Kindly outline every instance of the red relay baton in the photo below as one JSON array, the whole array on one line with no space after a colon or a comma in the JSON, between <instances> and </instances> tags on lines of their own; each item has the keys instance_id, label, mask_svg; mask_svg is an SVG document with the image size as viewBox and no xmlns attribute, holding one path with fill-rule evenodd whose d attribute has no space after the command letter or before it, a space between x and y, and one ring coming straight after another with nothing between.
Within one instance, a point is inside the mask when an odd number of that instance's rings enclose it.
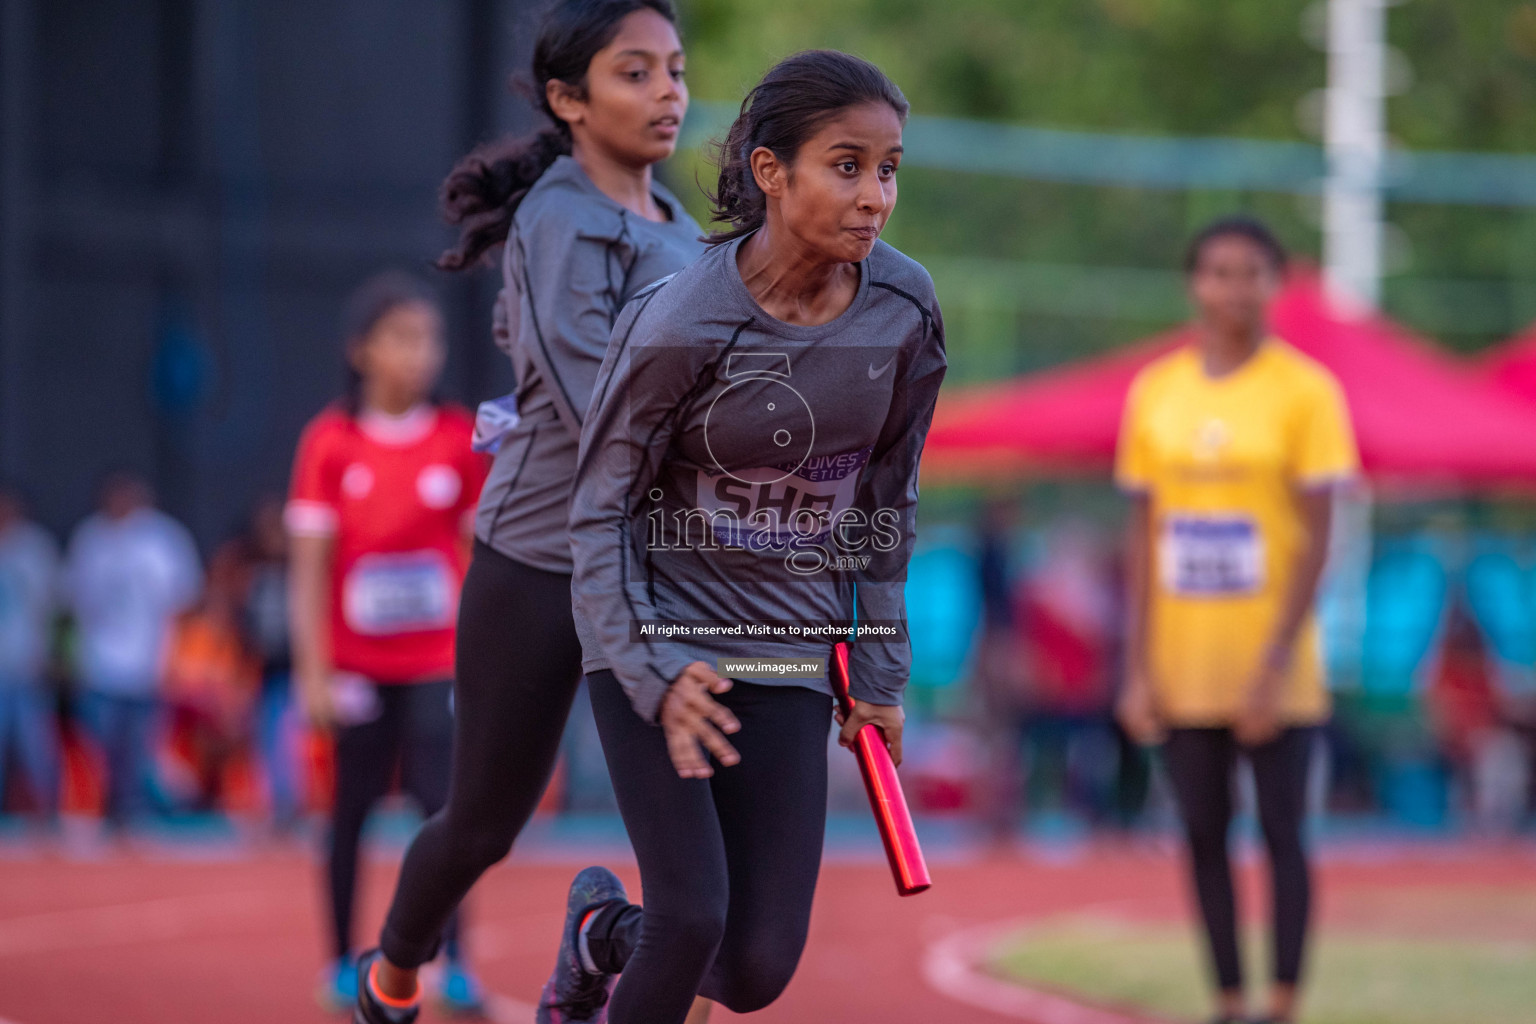
<instances>
[{"instance_id":1,"label":"red relay baton","mask_svg":"<svg viewBox=\"0 0 1536 1024\"><path fill-rule=\"evenodd\" d=\"M857 734L853 747L899 895L912 896L931 888L931 880L896 770L880 728L872 723L864 726ZM831 681L837 703L845 719L855 706L849 691L849 662L847 643L837 643L834 648Z\"/></svg>"}]
</instances>

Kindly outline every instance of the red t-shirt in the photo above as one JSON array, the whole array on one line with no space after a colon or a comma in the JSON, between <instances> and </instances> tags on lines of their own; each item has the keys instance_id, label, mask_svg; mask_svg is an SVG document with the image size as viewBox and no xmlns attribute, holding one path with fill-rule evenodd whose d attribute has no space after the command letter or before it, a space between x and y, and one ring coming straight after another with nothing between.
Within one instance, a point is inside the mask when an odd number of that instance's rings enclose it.
<instances>
[{"instance_id":1,"label":"red t-shirt","mask_svg":"<svg viewBox=\"0 0 1536 1024\"><path fill-rule=\"evenodd\" d=\"M460 589L468 561L464 537L488 469L486 457L472 451L473 418L461 407L423 407L396 418L366 412L355 419L336 407L323 411L308 424L299 443L285 520L292 534L333 537L331 620L332 655L336 670L358 673L378 683L406 683L452 675L455 622Z\"/></svg>"}]
</instances>

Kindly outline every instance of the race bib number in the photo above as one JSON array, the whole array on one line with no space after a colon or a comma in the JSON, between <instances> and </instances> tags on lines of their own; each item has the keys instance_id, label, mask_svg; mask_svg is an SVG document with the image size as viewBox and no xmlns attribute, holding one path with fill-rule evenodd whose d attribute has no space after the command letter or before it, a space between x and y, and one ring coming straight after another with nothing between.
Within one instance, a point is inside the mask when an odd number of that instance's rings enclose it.
<instances>
[{"instance_id":1,"label":"race bib number","mask_svg":"<svg viewBox=\"0 0 1536 1024\"><path fill-rule=\"evenodd\" d=\"M453 573L444 556L438 552L423 551L406 553L373 554L360 557L343 584L343 610L347 625L358 634L374 636L451 628L456 609Z\"/></svg>"},{"instance_id":2,"label":"race bib number","mask_svg":"<svg viewBox=\"0 0 1536 1024\"><path fill-rule=\"evenodd\" d=\"M1245 517L1204 517L1173 515L1164 519L1160 541L1160 576L1164 589L1176 595L1196 597L1220 597L1252 594L1262 587L1264 580L1264 552L1261 534L1253 520Z\"/></svg>"},{"instance_id":3,"label":"race bib number","mask_svg":"<svg viewBox=\"0 0 1536 1024\"><path fill-rule=\"evenodd\" d=\"M826 537L836 516L853 505L862 469L869 462L872 446L855 451L825 456L810 456L798 465L788 464L726 474L697 473L697 508L710 517L716 542L730 547L777 548L796 540L816 542Z\"/></svg>"}]
</instances>

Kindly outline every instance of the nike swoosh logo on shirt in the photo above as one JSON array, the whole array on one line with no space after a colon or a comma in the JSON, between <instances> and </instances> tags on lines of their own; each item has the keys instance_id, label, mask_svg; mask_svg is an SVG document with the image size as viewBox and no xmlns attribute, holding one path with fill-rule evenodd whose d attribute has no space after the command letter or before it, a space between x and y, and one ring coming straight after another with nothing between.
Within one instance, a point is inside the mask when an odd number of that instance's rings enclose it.
<instances>
[{"instance_id":1,"label":"nike swoosh logo on shirt","mask_svg":"<svg viewBox=\"0 0 1536 1024\"><path fill-rule=\"evenodd\" d=\"M881 376L894 362L897 356L893 355L888 362L877 369L871 364L868 370L869 379L873 380Z\"/></svg>"}]
</instances>

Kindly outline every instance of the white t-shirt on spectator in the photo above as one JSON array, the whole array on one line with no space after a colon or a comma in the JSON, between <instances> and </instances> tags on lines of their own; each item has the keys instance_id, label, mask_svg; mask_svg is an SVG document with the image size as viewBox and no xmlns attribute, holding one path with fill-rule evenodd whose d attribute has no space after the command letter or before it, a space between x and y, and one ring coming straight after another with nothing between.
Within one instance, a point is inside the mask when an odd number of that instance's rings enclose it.
<instances>
[{"instance_id":1,"label":"white t-shirt on spectator","mask_svg":"<svg viewBox=\"0 0 1536 1024\"><path fill-rule=\"evenodd\" d=\"M172 621L195 602L201 588L201 566L191 534L177 521L155 509L141 508L118 520L95 514L78 525L68 548L64 590L77 622L77 664L81 683L90 690L126 696L154 695L160 683Z\"/></svg>"}]
</instances>

